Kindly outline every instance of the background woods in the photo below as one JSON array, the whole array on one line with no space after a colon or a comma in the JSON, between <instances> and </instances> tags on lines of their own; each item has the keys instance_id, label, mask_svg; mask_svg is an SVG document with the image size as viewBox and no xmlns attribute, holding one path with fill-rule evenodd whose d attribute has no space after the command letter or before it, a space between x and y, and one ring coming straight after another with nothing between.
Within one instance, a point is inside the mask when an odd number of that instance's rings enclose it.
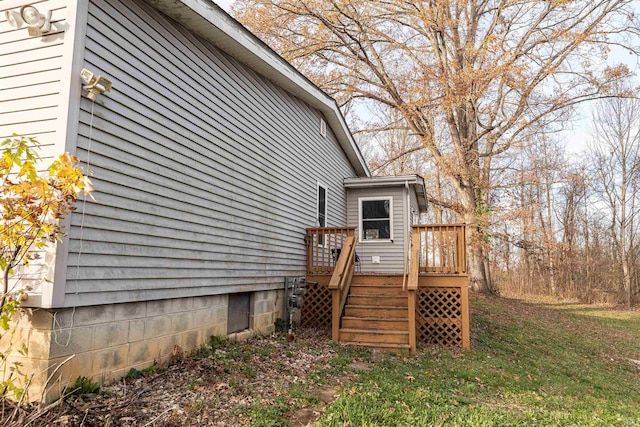
<instances>
[{"instance_id":1,"label":"background woods","mask_svg":"<svg viewBox=\"0 0 640 427\"><path fill-rule=\"evenodd\" d=\"M469 268L473 289L487 292L491 286L522 292L544 292L594 299L612 293L614 299L630 303L637 293L636 202L638 125L631 69L608 58L611 46L623 46L635 56L639 24L632 1L478 1L462 0L418 2L398 1L238 0L231 10L238 19L338 101L352 123L376 174L417 172L426 177L435 221L461 221L469 224ZM600 100L593 117L593 144L581 164L567 162L556 134L566 126L579 104Z\"/></svg>"}]
</instances>

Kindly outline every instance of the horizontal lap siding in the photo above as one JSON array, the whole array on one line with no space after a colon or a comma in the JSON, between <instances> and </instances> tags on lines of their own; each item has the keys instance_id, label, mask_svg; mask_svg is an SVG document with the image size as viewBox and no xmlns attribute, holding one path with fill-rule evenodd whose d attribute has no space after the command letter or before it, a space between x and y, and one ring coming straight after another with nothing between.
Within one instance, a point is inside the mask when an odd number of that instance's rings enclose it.
<instances>
[{"instance_id":1,"label":"horizontal lap siding","mask_svg":"<svg viewBox=\"0 0 640 427\"><path fill-rule=\"evenodd\" d=\"M21 6L32 3L24 0L5 0L0 2L0 140L9 137L14 134L34 136L43 146L41 157L48 159L63 151L64 141L58 141L59 124L57 119L61 109L67 106L61 104L60 88L61 84L61 71L65 30L67 26L65 0L55 0L40 2L36 5L41 12L52 10L52 30L42 37L29 37L27 27L15 28L7 20L5 12L18 14Z\"/></svg>"},{"instance_id":2,"label":"horizontal lap siding","mask_svg":"<svg viewBox=\"0 0 640 427\"><path fill-rule=\"evenodd\" d=\"M318 133L321 114L139 1L98 0L90 3L84 66L113 80L112 91L98 98L92 116L90 101L82 99L77 154L92 172L96 201L88 200L71 218L65 305L82 305L246 291L282 287L284 275L304 275L306 259L304 240L306 227L316 226L316 181L329 185L329 225L346 224L346 198L341 180L355 174L332 133L325 138Z\"/></svg>"},{"instance_id":3,"label":"horizontal lap siding","mask_svg":"<svg viewBox=\"0 0 640 427\"><path fill-rule=\"evenodd\" d=\"M15 29L7 20L6 12L19 16L20 7L33 3L25 0L2 0L0 4L0 141L10 137L14 134L35 137L40 144L39 155L44 162L38 167L43 171L52 159L64 151L65 142L60 131L62 125L58 119L61 112L66 106L61 94L62 67L65 41L65 30L68 26L66 2L62 0L43 1L35 4L41 12L52 11L52 30L42 37L31 37L25 25ZM29 285L34 293L40 293L44 278L46 284L52 280L50 266L54 247L37 251L28 268L19 266L12 277L13 281L10 286L20 288Z\"/></svg>"},{"instance_id":4,"label":"horizontal lap siding","mask_svg":"<svg viewBox=\"0 0 640 427\"><path fill-rule=\"evenodd\" d=\"M404 249L404 239L408 231L404 224L406 197L404 187L396 187L380 188L348 189L348 224L360 228L359 219L359 208L358 199L362 197L393 197L393 242L359 242L356 250L361 260L361 271L366 272L397 273L403 271ZM371 264L371 256L380 256L380 264Z\"/></svg>"}]
</instances>

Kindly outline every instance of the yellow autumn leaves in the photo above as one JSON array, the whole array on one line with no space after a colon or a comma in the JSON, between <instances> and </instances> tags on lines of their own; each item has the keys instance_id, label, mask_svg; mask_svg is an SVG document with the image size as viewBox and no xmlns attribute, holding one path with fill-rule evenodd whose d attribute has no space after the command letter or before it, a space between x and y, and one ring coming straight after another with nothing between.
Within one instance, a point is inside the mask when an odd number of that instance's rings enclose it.
<instances>
[{"instance_id":1,"label":"yellow autumn leaves","mask_svg":"<svg viewBox=\"0 0 640 427\"><path fill-rule=\"evenodd\" d=\"M81 192L88 196L93 189L88 178L84 176L76 158L67 153L61 155L53 161L47 169L39 173L38 166L42 164L38 155L39 145L35 139L16 136L6 139L0 145L0 212L1 216L0 243L0 269L3 274L2 308L8 291L8 279L14 268L21 264L28 266L30 260L33 256L33 250L43 248L60 237L62 233L57 220L74 210L73 204Z\"/></svg>"}]
</instances>

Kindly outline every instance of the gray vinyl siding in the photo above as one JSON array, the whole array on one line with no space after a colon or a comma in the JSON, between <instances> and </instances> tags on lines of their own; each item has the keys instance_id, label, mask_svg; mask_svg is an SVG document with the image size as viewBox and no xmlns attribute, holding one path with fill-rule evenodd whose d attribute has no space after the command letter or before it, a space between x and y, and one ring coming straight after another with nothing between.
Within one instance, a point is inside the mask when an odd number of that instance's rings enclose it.
<instances>
[{"instance_id":1,"label":"gray vinyl siding","mask_svg":"<svg viewBox=\"0 0 640 427\"><path fill-rule=\"evenodd\" d=\"M98 0L90 2L85 54L85 67L114 81L112 91L97 98L92 118L90 101L82 99L77 154L92 172L96 202L90 200L72 216L71 223L65 305L70 306L250 291L283 287L284 276L304 275L306 262L305 228L315 226L317 181L328 187L328 226L346 224L346 195L342 185L343 178L356 175L330 129L326 138L319 134L321 114L140 1Z\"/></svg>"},{"instance_id":2,"label":"gray vinyl siding","mask_svg":"<svg viewBox=\"0 0 640 427\"><path fill-rule=\"evenodd\" d=\"M377 187L369 188L348 189L348 203L347 207L348 225L360 228L359 219L359 198L366 197L392 197L393 203L393 242L374 242L370 241L364 242L358 241L356 251L361 260L361 270L365 272L398 273L403 272L404 248L404 242L407 232L407 227L404 221L406 214L406 195L404 187L397 186L384 188ZM371 264L372 256L380 256L380 264Z\"/></svg>"}]
</instances>

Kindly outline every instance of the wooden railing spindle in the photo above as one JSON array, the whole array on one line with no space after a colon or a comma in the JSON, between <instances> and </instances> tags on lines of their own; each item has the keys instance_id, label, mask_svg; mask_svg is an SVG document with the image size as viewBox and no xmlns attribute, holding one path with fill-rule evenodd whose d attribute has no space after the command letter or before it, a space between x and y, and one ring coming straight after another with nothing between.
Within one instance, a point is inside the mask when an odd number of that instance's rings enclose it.
<instances>
[{"instance_id":1,"label":"wooden railing spindle","mask_svg":"<svg viewBox=\"0 0 640 427\"><path fill-rule=\"evenodd\" d=\"M418 267L420 272L429 273L458 274L466 273L465 224L444 225L435 224L433 225L413 225L412 228L420 236L419 259Z\"/></svg>"},{"instance_id":2,"label":"wooden railing spindle","mask_svg":"<svg viewBox=\"0 0 640 427\"><path fill-rule=\"evenodd\" d=\"M355 227L316 227L307 229L307 234L306 241L309 246L307 250L307 271L310 273L326 274L334 271L336 262L338 257L338 251L341 250L346 242L347 237L354 236Z\"/></svg>"}]
</instances>

